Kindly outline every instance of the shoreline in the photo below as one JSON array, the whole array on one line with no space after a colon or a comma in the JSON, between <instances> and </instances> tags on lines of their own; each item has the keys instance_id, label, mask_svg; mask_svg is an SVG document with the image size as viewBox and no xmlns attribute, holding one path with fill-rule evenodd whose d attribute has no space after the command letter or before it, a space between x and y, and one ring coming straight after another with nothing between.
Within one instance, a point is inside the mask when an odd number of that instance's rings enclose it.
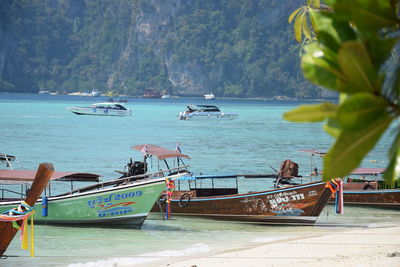
<instances>
[{"instance_id":1,"label":"shoreline","mask_svg":"<svg viewBox=\"0 0 400 267\"><path fill-rule=\"evenodd\" d=\"M204 97L200 96L181 96L173 95L168 99L195 99L204 100L212 104L214 100L237 100L260 101L266 101L287 102L321 102L323 101L336 102L339 100L336 98L323 98L309 99L291 98L291 97L283 99L278 99L275 97L266 98L268 97L219 97L215 99L209 100L204 99ZM21 95L25 94L34 95L57 96L62 96L81 97L84 99L95 99L100 97L105 98L112 98L135 99L163 99L161 98L148 98L141 96L130 96L126 95L110 96L89 96L61 94L43 94L28 92L0 92L0 94L7 95L14 94Z\"/></svg>"},{"instance_id":2,"label":"shoreline","mask_svg":"<svg viewBox=\"0 0 400 267\"><path fill-rule=\"evenodd\" d=\"M327 234L312 234L308 236L282 239L260 244L256 244L251 247L240 249L231 249L227 248L226 252L218 253L214 255L195 255L187 259L182 258L178 259L169 258L161 260L165 263L159 263L150 266L177 267L184 267L193 266L199 267L250 266L352 266L400 266L400 226L388 226L386 227L377 227L340 230Z\"/></svg>"}]
</instances>

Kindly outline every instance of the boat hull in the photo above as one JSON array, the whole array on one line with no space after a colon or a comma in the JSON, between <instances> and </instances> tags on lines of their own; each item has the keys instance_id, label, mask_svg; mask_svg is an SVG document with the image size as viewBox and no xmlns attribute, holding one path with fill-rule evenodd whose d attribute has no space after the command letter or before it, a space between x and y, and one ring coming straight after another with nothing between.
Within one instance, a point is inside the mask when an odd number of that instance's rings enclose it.
<instances>
[{"instance_id":1,"label":"boat hull","mask_svg":"<svg viewBox=\"0 0 400 267\"><path fill-rule=\"evenodd\" d=\"M204 197L196 197L196 192L190 191L174 191L171 201L171 212L172 216L178 215L193 216L197 216L222 220L250 222L272 224L314 224L316 220L327 203L331 194L329 190L325 186L324 182L313 183L266 191L242 194ZM181 197L186 193L192 195L189 201ZM160 211L158 204L153 207L152 211L156 212ZM161 206L165 211L165 203Z\"/></svg>"},{"instance_id":2,"label":"boat hull","mask_svg":"<svg viewBox=\"0 0 400 267\"><path fill-rule=\"evenodd\" d=\"M234 119L238 117L238 114L234 113L214 112L194 112L196 113L191 113L187 114L181 113L178 117L182 120L192 120L194 119L198 120L215 119L228 119L226 120Z\"/></svg>"},{"instance_id":3,"label":"boat hull","mask_svg":"<svg viewBox=\"0 0 400 267\"><path fill-rule=\"evenodd\" d=\"M105 116L131 116L131 111L129 110L121 110L103 109L83 108L73 108L75 109L70 108L71 112L78 115L86 115Z\"/></svg>"},{"instance_id":4,"label":"boat hull","mask_svg":"<svg viewBox=\"0 0 400 267\"><path fill-rule=\"evenodd\" d=\"M396 209L400 209L400 189L381 189L379 190L358 190L344 191L343 196L344 204L346 205L363 206L385 208Z\"/></svg>"},{"instance_id":5,"label":"boat hull","mask_svg":"<svg viewBox=\"0 0 400 267\"><path fill-rule=\"evenodd\" d=\"M39 199L35 206L36 212L34 215L35 223L46 224L59 224L73 226L100 226L140 228L159 195L165 188L165 183L164 179L155 179L154 181L150 181L114 187L112 188L56 197L48 197L47 206L43 199ZM15 205L15 203L0 203L0 211L6 210ZM47 215L43 213L47 209Z\"/></svg>"}]
</instances>

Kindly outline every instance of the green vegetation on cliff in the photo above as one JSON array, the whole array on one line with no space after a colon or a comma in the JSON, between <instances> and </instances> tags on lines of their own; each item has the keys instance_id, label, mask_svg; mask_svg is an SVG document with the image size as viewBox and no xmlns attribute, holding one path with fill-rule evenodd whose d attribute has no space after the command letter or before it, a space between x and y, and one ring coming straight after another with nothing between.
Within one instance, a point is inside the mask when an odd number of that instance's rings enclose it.
<instances>
[{"instance_id":1,"label":"green vegetation on cliff","mask_svg":"<svg viewBox=\"0 0 400 267\"><path fill-rule=\"evenodd\" d=\"M76 0L49 0L45 1L9 0L0 2L0 91L17 92L36 92L40 89L54 91L82 91L95 89L132 95L142 94L145 90L150 89L184 95L197 95L212 91L219 96L244 97L268 97L279 95L303 98L320 97L320 90L303 78L299 65L299 47L293 39L292 26L287 23L288 16L302 1L256 0L213 0L195 1L159 0L152 1L140 0L106 0L102 1Z\"/></svg>"}]
</instances>

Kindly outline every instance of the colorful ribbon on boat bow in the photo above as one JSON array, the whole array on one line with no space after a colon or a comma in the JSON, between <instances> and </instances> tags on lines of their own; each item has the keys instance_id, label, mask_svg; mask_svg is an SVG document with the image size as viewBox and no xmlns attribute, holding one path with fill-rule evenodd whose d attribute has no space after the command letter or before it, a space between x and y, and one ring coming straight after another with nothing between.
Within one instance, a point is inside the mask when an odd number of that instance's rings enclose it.
<instances>
[{"instance_id":1,"label":"colorful ribbon on boat bow","mask_svg":"<svg viewBox=\"0 0 400 267\"><path fill-rule=\"evenodd\" d=\"M326 183L326 187L330 189L332 193L332 199L335 199L335 210L337 214L344 214L343 192L343 181L339 178L335 178L337 179L333 179Z\"/></svg>"},{"instance_id":2,"label":"colorful ribbon on boat bow","mask_svg":"<svg viewBox=\"0 0 400 267\"><path fill-rule=\"evenodd\" d=\"M27 221L30 216L31 220L31 229L30 256L34 258L34 224L33 215L35 212L34 208L30 206L24 201L16 208L11 209L0 214L0 221L11 222L13 227L21 231L20 237L21 243L21 248L27 250L29 246L28 243L28 230L26 229ZM16 222L21 221L21 226Z\"/></svg>"},{"instance_id":3,"label":"colorful ribbon on boat bow","mask_svg":"<svg viewBox=\"0 0 400 267\"><path fill-rule=\"evenodd\" d=\"M165 179L166 183L167 195L166 206L166 210L165 219L168 220L171 216L171 204L172 194L175 187L174 182L174 181L169 178L167 178Z\"/></svg>"}]
</instances>

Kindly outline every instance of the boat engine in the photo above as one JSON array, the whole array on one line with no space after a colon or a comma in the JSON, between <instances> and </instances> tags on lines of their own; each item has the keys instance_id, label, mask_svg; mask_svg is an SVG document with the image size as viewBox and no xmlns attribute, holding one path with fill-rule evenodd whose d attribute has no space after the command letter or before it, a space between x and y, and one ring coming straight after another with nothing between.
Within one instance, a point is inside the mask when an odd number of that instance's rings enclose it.
<instances>
[{"instance_id":1,"label":"boat engine","mask_svg":"<svg viewBox=\"0 0 400 267\"><path fill-rule=\"evenodd\" d=\"M146 163L139 161L134 161L133 163L132 158L131 158L129 163L125 166L127 166L127 172L121 177L119 178L129 177L144 174L147 172L147 163Z\"/></svg>"},{"instance_id":2,"label":"boat engine","mask_svg":"<svg viewBox=\"0 0 400 267\"><path fill-rule=\"evenodd\" d=\"M292 182L291 179L295 177L301 177L298 173L298 164L288 159L284 160L281 164L280 170L276 179L274 183L274 187L277 188L282 188L286 186L293 185L298 185L298 183Z\"/></svg>"},{"instance_id":3,"label":"boat engine","mask_svg":"<svg viewBox=\"0 0 400 267\"><path fill-rule=\"evenodd\" d=\"M187 119L187 115L186 117L187 112L180 112L178 116L180 120L184 120Z\"/></svg>"}]
</instances>

